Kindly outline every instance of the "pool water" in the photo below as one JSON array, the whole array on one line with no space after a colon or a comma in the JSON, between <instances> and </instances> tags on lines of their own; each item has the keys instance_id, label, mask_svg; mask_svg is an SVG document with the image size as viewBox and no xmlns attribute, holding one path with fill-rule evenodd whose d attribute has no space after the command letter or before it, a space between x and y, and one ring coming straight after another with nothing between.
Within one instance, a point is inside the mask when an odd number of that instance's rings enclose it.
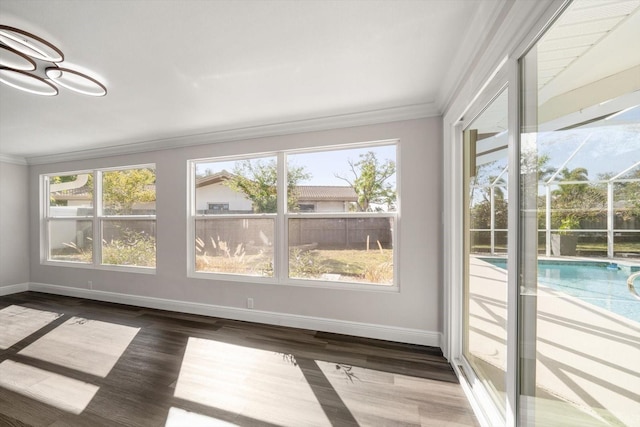
<instances>
[{"instance_id":1,"label":"pool water","mask_svg":"<svg viewBox=\"0 0 640 427\"><path fill-rule=\"evenodd\" d=\"M607 262L571 262L538 260L538 282L550 288L578 298L582 300L640 323L640 301L631 295L628 289L626 281L630 274L637 271L640 267L623 266L615 268L607 268ZM500 268L506 269L506 260L497 258L482 258L482 260ZM640 279L636 279L636 289L640 288Z\"/></svg>"}]
</instances>

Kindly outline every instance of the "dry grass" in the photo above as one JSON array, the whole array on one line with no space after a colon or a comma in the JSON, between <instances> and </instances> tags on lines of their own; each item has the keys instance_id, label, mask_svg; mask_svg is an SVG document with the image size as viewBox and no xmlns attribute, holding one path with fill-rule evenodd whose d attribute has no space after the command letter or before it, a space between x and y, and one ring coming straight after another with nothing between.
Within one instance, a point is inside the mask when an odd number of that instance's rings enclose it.
<instances>
[{"instance_id":1,"label":"dry grass","mask_svg":"<svg viewBox=\"0 0 640 427\"><path fill-rule=\"evenodd\" d=\"M312 250L317 257L318 261L326 272L332 274L340 275L339 281L350 282L363 282L390 285L393 283L393 252L391 249L361 250L347 249L341 250L323 250Z\"/></svg>"},{"instance_id":2,"label":"dry grass","mask_svg":"<svg viewBox=\"0 0 640 427\"><path fill-rule=\"evenodd\" d=\"M229 257L225 255L219 255L215 256L207 255L196 255L196 271L205 272L210 272L236 274L244 274L256 276L273 277L272 257L270 254L260 253L261 254L249 255L243 254L243 257Z\"/></svg>"},{"instance_id":3,"label":"dry grass","mask_svg":"<svg viewBox=\"0 0 640 427\"><path fill-rule=\"evenodd\" d=\"M392 249L358 250L342 250L315 249L302 251L303 260L290 259L291 276L296 278L323 279L325 274L329 274L339 276L338 281L343 282L372 283L386 285L393 284L394 267L393 262L393 253ZM273 277L272 253L259 253L250 255L245 254L240 258L224 254L215 256L207 255L196 255L196 271L251 275L256 276ZM305 266L300 263L312 262L312 265ZM292 252L290 256L294 257L296 252Z\"/></svg>"}]
</instances>

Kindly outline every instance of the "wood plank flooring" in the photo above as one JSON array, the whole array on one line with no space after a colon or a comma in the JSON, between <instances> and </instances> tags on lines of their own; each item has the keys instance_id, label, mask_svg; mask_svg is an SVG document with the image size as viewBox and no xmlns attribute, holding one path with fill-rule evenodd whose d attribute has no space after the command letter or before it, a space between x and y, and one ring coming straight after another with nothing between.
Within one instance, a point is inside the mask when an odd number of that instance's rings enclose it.
<instances>
[{"instance_id":1,"label":"wood plank flooring","mask_svg":"<svg viewBox=\"0 0 640 427\"><path fill-rule=\"evenodd\" d=\"M201 425L222 426L443 426L479 426L451 368L437 348L391 342L156 310L32 292L0 297L0 310L10 306L18 306L62 315L0 353L0 365L6 370L20 368L22 372L50 373L55 385L43 395L29 378L12 378L21 384L3 385L0 377L0 426L164 426L168 427ZM137 332L124 351L107 338L88 333L81 340L85 347L95 341L95 351L80 351L72 343L56 342L56 337L65 335L51 333L73 318L135 328ZM79 391L64 389L64 384L90 384L99 389L78 415L54 405ZM117 362L102 369L81 371L73 368L87 362L95 352L118 355ZM55 358L37 350L43 342L55 350ZM54 379L73 379L56 388ZM56 394L47 402L46 393ZM65 364L65 356L75 362ZM31 345L45 336L38 345Z\"/></svg>"}]
</instances>

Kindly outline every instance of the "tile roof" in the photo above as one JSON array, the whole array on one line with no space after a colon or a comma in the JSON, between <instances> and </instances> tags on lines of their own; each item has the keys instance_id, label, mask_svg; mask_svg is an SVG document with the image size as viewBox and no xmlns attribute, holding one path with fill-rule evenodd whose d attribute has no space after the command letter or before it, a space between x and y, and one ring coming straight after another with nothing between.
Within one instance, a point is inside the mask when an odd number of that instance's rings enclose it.
<instances>
[{"instance_id":1,"label":"tile roof","mask_svg":"<svg viewBox=\"0 0 640 427\"><path fill-rule=\"evenodd\" d=\"M352 187L348 186L296 186L294 190L298 199L302 201L313 200L319 201L326 200L357 201L357 195Z\"/></svg>"}]
</instances>

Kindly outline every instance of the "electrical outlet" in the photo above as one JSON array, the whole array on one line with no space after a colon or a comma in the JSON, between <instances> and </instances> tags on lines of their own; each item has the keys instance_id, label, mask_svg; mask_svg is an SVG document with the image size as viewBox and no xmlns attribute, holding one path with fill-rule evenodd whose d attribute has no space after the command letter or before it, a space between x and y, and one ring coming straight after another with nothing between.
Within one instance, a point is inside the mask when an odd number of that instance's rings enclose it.
<instances>
[{"instance_id":1,"label":"electrical outlet","mask_svg":"<svg viewBox=\"0 0 640 427\"><path fill-rule=\"evenodd\" d=\"M93 289L93 283L92 281L88 281L88 289L91 289L89 290Z\"/></svg>"},{"instance_id":2,"label":"electrical outlet","mask_svg":"<svg viewBox=\"0 0 640 427\"><path fill-rule=\"evenodd\" d=\"M252 309L254 308L254 302L253 298L247 298L247 308Z\"/></svg>"}]
</instances>

